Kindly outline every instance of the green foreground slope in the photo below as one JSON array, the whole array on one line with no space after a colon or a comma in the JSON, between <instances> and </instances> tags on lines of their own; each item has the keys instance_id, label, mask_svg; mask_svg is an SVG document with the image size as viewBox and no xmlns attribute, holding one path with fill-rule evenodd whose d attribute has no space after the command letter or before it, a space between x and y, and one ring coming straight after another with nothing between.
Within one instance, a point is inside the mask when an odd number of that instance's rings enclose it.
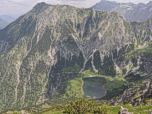
<instances>
[{"instance_id":1,"label":"green foreground slope","mask_svg":"<svg viewBox=\"0 0 152 114\"><path fill-rule=\"evenodd\" d=\"M96 114L98 110L99 112L99 108L101 112L104 112L104 114L118 114L119 110L120 112L121 107L129 109L128 110L128 112L133 112L135 114L147 114L151 112L152 110L152 109L151 105L144 106L132 107L131 104L127 104L123 103L125 104L114 106L116 107L109 106L106 104L105 103L101 104L102 103L98 104L99 103L95 104L94 105L95 107L92 107L91 109L92 112L89 112L85 111L86 114L94 114L96 110ZM33 114L37 113L42 114L58 114L65 113L65 112L68 107L68 105L62 105L60 104L52 106L47 103L43 103L43 104L26 108L19 110L7 110L2 112L2 114L4 113L13 114L11 113L16 114L20 114L24 112L24 113ZM72 102L68 102L69 106L70 106L71 103ZM77 102L76 100L75 104ZM92 106L93 106L93 104L92 102ZM71 105L71 106L75 106L73 105ZM87 106L84 107L87 108ZM83 103L85 103L84 101ZM94 113L93 111L94 109ZM72 113L72 110L71 111ZM76 110L75 111L76 113Z\"/></svg>"}]
</instances>

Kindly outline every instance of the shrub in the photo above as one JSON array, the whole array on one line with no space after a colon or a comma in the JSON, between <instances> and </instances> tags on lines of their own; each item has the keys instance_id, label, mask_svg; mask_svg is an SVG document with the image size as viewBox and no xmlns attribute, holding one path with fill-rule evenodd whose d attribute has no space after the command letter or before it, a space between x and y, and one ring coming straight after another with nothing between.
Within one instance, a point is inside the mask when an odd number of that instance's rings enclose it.
<instances>
[{"instance_id":1,"label":"shrub","mask_svg":"<svg viewBox=\"0 0 152 114\"><path fill-rule=\"evenodd\" d=\"M107 114L107 110L101 107L96 107L94 111L92 111L96 114L96 113L99 114L97 113L102 114Z\"/></svg>"},{"instance_id":2,"label":"shrub","mask_svg":"<svg viewBox=\"0 0 152 114\"><path fill-rule=\"evenodd\" d=\"M148 103L147 99L144 99L143 101L144 105L148 104Z\"/></svg>"},{"instance_id":3,"label":"shrub","mask_svg":"<svg viewBox=\"0 0 152 114\"><path fill-rule=\"evenodd\" d=\"M123 105L130 104L130 102L129 102L125 100L124 102L123 100Z\"/></svg>"},{"instance_id":4,"label":"shrub","mask_svg":"<svg viewBox=\"0 0 152 114\"><path fill-rule=\"evenodd\" d=\"M90 112L95 113L106 114L106 110L103 109L99 107L96 106L98 106L96 102L94 102L94 100L88 98L87 101L85 98L81 98L81 96L78 101L75 101L75 103L72 101L67 101L67 104L68 106L64 108L64 109L63 113L74 114L84 114L89 112L90 114Z\"/></svg>"}]
</instances>

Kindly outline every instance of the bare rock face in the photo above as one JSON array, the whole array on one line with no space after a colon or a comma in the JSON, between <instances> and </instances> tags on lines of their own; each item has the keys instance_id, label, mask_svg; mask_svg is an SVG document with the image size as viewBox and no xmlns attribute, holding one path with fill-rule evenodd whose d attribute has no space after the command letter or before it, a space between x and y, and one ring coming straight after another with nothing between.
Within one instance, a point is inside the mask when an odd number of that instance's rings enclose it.
<instances>
[{"instance_id":1,"label":"bare rock face","mask_svg":"<svg viewBox=\"0 0 152 114\"><path fill-rule=\"evenodd\" d=\"M133 114L133 112L128 112L128 109L127 108L123 108L121 105L121 108L118 114Z\"/></svg>"},{"instance_id":2,"label":"bare rock face","mask_svg":"<svg viewBox=\"0 0 152 114\"><path fill-rule=\"evenodd\" d=\"M131 106L137 106L141 104L146 98L150 98L152 95L152 89L151 84L152 86L152 80L150 81L148 81L143 84L144 85L140 87L140 86L135 87L125 90L122 96L119 96L116 100L115 98L113 106L119 105L125 101L129 102L133 105Z\"/></svg>"}]
</instances>

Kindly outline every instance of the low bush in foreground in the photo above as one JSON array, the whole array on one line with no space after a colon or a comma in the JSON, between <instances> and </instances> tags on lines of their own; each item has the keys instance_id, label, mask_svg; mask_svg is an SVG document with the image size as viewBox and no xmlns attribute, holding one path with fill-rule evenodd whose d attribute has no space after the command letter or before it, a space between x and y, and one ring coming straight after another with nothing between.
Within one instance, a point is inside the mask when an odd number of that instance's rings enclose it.
<instances>
[{"instance_id":1,"label":"low bush in foreground","mask_svg":"<svg viewBox=\"0 0 152 114\"><path fill-rule=\"evenodd\" d=\"M90 113L94 113L107 114L107 113L106 109L104 109L100 107L98 107L97 103L95 103L93 99L89 99L88 97L87 101L85 98L81 98L81 96L78 101L72 102L74 101L67 101L67 107L65 107L63 113L70 114L81 114Z\"/></svg>"},{"instance_id":2,"label":"low bush in foreground","mask_svg":"<svg viewBox=\"0 0 152 114\"><path fill-rule=\"evenodd\" d=\"M97 103L92 99L87 99L87 100L83 98L79 98L79 100L74 102L68 101L67 105L58 104L54 105L47 105L47 103L44 103L41 108L38 107L40 106L33 106L27 110L28 109L13 110L7 109L7 110L0 113L1 114L6 114L4 113L11 114L21 114L23 110L27 113L32 114L60 114L64 113L69 114L118 114L121 108L121 106L128 109L128 112L133 112L135 114L147 114L152 112L152 103L151 105L152 99L145 99L145 101L138 106L134 107L130 104L127 102L122 103L122 105L112 106L110 106L105 103ZM37 112L35 112L32 110L30 109L33 109ZM148 104L144 105L144 102ZM43 110L40 109L44 108ZM151 103L148 103L149 102Z\"/></svg>"}]
</instances>

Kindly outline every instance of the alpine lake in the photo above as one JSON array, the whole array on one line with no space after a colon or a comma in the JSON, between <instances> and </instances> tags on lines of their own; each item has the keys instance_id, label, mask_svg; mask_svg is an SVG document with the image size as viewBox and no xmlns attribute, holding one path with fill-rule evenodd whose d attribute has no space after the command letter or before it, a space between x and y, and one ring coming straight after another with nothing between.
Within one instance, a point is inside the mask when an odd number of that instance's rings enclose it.
<instances>
[{"instance_id":1,"label":"alpine lake","mask_svg":"<svg viewBox=\"0 0 152 114\"><path fill-rule=\"evenodd\" d=\"M105 78L101 77L86 77L88 78L83 78L84 84L83 85L83 89L84 93L83 98L87 98L85 99L89 98L93 99L96 98L100 98L104 96L105 96L106 92L106 91L103 86L107 83Z\"/></svg>"}]
</instances>

